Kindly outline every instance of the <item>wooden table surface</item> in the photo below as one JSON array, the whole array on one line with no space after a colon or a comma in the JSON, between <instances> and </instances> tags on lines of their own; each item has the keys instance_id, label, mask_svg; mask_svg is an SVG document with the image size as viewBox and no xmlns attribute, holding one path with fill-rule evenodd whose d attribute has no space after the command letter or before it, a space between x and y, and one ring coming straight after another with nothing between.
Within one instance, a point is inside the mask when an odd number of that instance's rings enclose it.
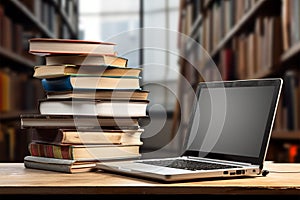
<instances>
[{"instance_id":1,"label":"wooden table surface","mask_svg":"<svg viewBox=\"0 0 300 200\"><path fill-rule=\"evenodd\" d=\"M206 180L175 183L160 183L154 181L106 173L101 171L71 174L31 169L26 169L22 163L0 163L0 195L11 194L28 194L32 195L39 194L91 194L95 195L102 194L202 194L206 195L213 194L235 194L246 195L250 194L291 195L300 195L300 164L280 163L276 163L266 162L265 168L271 172L265 177L261 176L253 178L225 179L213 180ZM278 171L287 172L294 172L298 171L298 173L278 173Z\"/></svg>"}]
</instances>

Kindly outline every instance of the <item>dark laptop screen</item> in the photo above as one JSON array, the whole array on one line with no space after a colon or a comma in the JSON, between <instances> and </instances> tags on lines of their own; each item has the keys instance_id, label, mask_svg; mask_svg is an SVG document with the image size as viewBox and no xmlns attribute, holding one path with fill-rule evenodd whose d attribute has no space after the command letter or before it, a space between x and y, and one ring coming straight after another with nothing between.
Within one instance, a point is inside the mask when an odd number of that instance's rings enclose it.
<instances>
[{"instance_id":1,"label":"dark laptop screen","mask_svg":"<svg viewBox=\"0 0 300 200\"><path fill-rule=\"evenodd\" d=\"M196 110L191 122L190 133L187 145L188 151L196 153L202 157L210 157L231 160L250 162L259 164L263 159L268 140L279 89L279 85L271 81L253 81L247 81L220 83L209 83L200 85L197 95L197 104L194 105Z\"/></svg>"}]
</instances>

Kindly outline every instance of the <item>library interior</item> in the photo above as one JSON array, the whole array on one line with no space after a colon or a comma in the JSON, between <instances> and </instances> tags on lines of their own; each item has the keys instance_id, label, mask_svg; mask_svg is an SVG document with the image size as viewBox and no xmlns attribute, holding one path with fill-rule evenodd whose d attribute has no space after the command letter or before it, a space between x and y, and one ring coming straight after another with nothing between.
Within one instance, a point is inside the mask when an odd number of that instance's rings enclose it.
<instances>
[{"instance_id":1,"label":"library interior","mask_svg":"<svg viewBox=\"0 0 300 200\"><path fill-rule=\"evenodd\" d=\"M23 163L26 156L33 155L35 151L29 145L32 141L32 129L22 127L20 115L25 118L26 114L39 114L41 104L46 97L50 98L52 94L43 88L41 78L33 76L37 66L46 66L45 56L39 56L29 52L31 38L41 38L82 40L114 43L118 56L126 58L128 67L138 69L140 85L143 91L148 91L143 109L152 120L142 119L141 123L143 130L138 132L141 141L140 152L144 157L152 157L163 148L166 154L174 152L182 140L173 140L179 132L184 131L187 126L193 95L199 82L204 81L253 79L279 77L283 79L283 86L277 109L267 154L265 160L277 163L300 163L300 80L299 66L300 50L300 1L296 0L155 0L148 1L140 0L105 0L1 0L0 5L0 163Z\"/></svg>"}]
</instances>

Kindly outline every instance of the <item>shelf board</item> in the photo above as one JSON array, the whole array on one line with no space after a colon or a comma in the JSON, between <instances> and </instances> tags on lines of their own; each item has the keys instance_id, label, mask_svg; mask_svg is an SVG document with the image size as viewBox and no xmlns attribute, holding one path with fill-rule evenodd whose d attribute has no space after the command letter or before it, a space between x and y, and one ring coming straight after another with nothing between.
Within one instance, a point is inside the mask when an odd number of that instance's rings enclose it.
<instances>
[{"instance_id":1,"label":"shelf board","mask_svg":"<svg viewBox=\"0 0 300 200\"><path fill-rule=\"evenodd\" d=\"M15 53L11 52L10 52L6 49L0 46L0 57L3 57L12 61L13 62L14 62L20 65L20 66L24 66L30 68L34 68L32 67L36 64L35 63Z\"/></svg>"},{"instance_id":2,"label":"shelf board","mask_svg":"<svg viewBox=\"0 0 300 200\"><path fill-rule=\"evenodd\" d=\"M260 0L245 14L243 16L236 24L226 35L218 44L217 46L210 54L212 58L216 57L216 56L225 45L244 27L247 23L254 18L254 17L258 12L269 0Z\"/></svg>"},{"instance_id":3,"label":"shelf board","mask_svg":"<svg viewBox=\"0 0 300 200\"><path fill-rule=\"evenodd\" d=\"M27 9L20 1L16 0L10 0L10 1L18 10L15 12L20 12L28 18L42 33L48 37L53 38L54 38L54 34L50 31Z\"/></svg>"},{"instance_id":4,"label":"shelf board","mask_svg":"<svg viewBox=\"0 0 300 200\"><path fill-rule=\"evenodd\" d=\"M292 141L294 140L299 142L300 144L300 131L296 131L280 130L276 130L272 132L271 138L274 139L279 140L283 140L288 141L288 140Z\"/></svg>"},{"instance_id":5,"label":"shelf board","mask_svg":"<svg viewBox=\"0 0 300 200\"><path fill-rule=\"evenodd\" d=\"M300 42L298 42L298 43L294 45L281 56L281 62L284 63L290 60L296 56L300 53Z\"/></svg>"},{"instance_id":6,"label":"shelf board","mask_svg":"<svg viewBox=\"0 0 300 200\"><path fill-rule=\"evenodd\" d=\"M20 119L20 115L22 114L31 113L39 113L35 110L23 111L18 110L18 111L1 112L0 113L0 121L8 121Z\"/></svg>"}]
</instances>

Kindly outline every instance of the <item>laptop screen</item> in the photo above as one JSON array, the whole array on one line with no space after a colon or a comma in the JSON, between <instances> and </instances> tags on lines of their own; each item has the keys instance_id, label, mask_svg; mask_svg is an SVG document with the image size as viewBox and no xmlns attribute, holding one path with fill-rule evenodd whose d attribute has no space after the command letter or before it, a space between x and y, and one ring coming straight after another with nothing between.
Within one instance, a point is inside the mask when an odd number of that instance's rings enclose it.
<instances>
[{"instance_id":1,"label":"laptop screen","mask_svg":"<svg viewBox=\"0 0 300 200\"><path fill-rule=\"evenodd\" d=\"M265 156L268 144L272 123L274 119L274 115L281 83L280 79L265 79L261 80L251 80L237 81L200 83L197 92L197 100L194 105L194 113L190 121L189 134L188 140L186 145L187 154L210 158L223 159L244 162L249 162L255 164L261 164Z\"/></svg>"}]
</instances>

